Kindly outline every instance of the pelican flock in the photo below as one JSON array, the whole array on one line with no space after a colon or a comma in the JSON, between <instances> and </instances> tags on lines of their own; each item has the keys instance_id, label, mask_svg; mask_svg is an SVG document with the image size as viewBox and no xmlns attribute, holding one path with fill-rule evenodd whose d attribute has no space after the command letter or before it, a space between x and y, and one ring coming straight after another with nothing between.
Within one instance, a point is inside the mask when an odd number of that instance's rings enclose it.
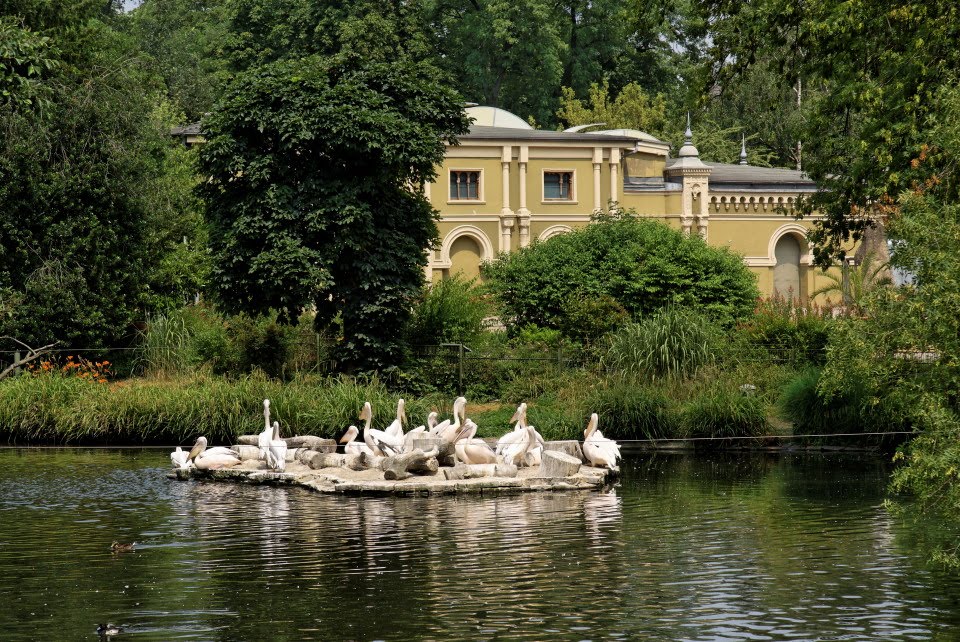
<instances>
[{"instance_id":1,"label":"pelican flock","mask_svg":"<svg viewBox=\"0 0 960 642\"><path fill-rule=\"evenodd\" d=\"M477 437L478 425L466 415L467 398L460 396L453 401L452 418L440 422L437 411L430 412L425 423L404 434L404 425L407 421L405 401L399 398L395 418L384 430L374 429L372 404L367 400L363 405L358 417L363 423L362 433L356 425L349 426L340 439L346 454L386 457L415 451L414 444L418 439L438 438L445 447L452 447L457 461L466 464L511 464L519 467L540 465L546 444L541 434L527 420L527 403L520 403L510 421L514 428L498 439L494 446ZM169 456L174 469L189 469L212 470L233 466L241 462L239 451L224 447L207 447L207 438L201 435L188 453L178 446ZM257 436L257 459L264 462L268 470L285 472L288 444L280 435L280 422L272 419L270 401L266 398L263 402L264 429ZM604 436L599 429L599 415L593 412L585 429L582 453L592 467L615 469L621 456L617 442Z\"/></svg>"}]
</instances>

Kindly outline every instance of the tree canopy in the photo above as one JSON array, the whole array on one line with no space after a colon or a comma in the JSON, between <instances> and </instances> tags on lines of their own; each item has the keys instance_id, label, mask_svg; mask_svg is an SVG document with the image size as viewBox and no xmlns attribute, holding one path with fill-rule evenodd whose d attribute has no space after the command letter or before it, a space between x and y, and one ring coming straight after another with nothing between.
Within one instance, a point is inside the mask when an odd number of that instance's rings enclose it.
<instances>
[{"instance_id":1,"label":"tree canopy","mask_svg":"<svg viewBox=\"0 0 960 642\"><path fill-rule=\"evenodd\" d=\"M403 355L399 343L410 302L423 282L424 250L436 239L435 212L420 189L444 157L444 140L453 140L468 128L458 95L437 82L431 66L409 61L367 63L354 68L341 57L312 56L266 63L238 75L218 107L205 122L208 140L201 153L202 190L212 228L211 242L217 259L212 278L221 303L230 311L262 312L273 307L292 320L307 306L316 306L320 325L341 314L344 338L338 355L347 368L375 369L398 364Z\"/></svg>"}]
</instances>

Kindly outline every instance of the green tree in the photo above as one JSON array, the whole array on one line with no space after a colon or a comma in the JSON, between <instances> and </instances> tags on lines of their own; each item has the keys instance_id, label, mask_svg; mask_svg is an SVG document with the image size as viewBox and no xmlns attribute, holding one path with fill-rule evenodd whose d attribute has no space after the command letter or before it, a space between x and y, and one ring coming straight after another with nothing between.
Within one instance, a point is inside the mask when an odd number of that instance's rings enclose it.
<instances>
[{"instance_id":1,"label":"green tree","mask_svg":"<svg viewBox=\"0 0 960 642\"><path fill-rule=\"evenodd\" d=\"M226 33L225 0L144 0L130 14L124 25L125 30L133 36L138 44L153 60L151 67L164 80L170 100L183 111L188 121L194 121L210 110L222 91L226 78L226 64L222 46Z\"/></svg>"},{"instance_id":2,"label":"green tree","mask_svg":"<svg viewBox=\"0 0 960 642\"><path fill-rule=\"evenodd\" d=\"M0 242L5 250L0 257L1 334L13 335L33 345L56 339L80 347L110 345L123 338L151 304L166 295L155 265L166 258L170 246L156 238L181 205L167 178L173 144L169 137L169 123L157 117L158 84L137 56L135 47L112 27L115 8L100 2L62 1L54 3L27 2L5 3L2 8L16 17L21 40L34 33L49 41L42 55L50 62L39 76L23 71L46 102L3 106L0 112ZM179 192L189 194L189 184Z\"/></svg>"},{"instance_id":3,"label":"green tree","mask_svg":"<svg viewBox=\"0 0 960 642\"><path fill-rule=\"evenodd\" d=\"M622 216L603 216L587 227L505 255L482 269L488 285L503 306L509 321L516 325L533 324L543 327L561 329L569 327L567 302L571 296L590 298L611 297L637 320L667 305L685 306L702 311L716 321L728 324L751 313L758 295L755 279L738 256L727 250L710 246L698 237L691 237L660 222L642 219L628 213Z\"/></svg>"},{"instance_id":4,"label":"green tree","mask_svg":"<svg viewBox=\"0 0 960 642\"><path fill-rule=\"evenodd\" d=\"M725 87L751 67L772 60L789 82L823 83L804 111L802 140L815 142L804 155L803 167L822 189L806 202L807 210L823 214L812 234L817 262L825 267L844 254L849 239L858 240L875 218L887 216L884 206L895 207L900 193L939 175L943 168L935 154L918 164L938 142L930 138L931 127L937 116L937 92L952 81L960 67L960 52L955 45L960 33L960 6L950 0L882 0L875 2L847 2L843 0L814 0L800 4L787 0L746 3L735 0L709 0L701 4L709 19L714 76Z\"/></svg>"},{"instance_id":5,"label":"green tree","mask_svg":"<svg viewBox=\"0 0 960 642\"><path fill-rule=\"evenodd\" d=\"M288 320L296 319L306 306L316 306L319 324L328 323L338 312L344 328L338 356L346 369L378 369L398 364L402 358L401 337L411 302L422 282L426 248L436 239L435 212L417 187L432 178L444 154L444 140L452 141L468 127L458 96L440 83L431 65L408 61L352 64L349 55L332 57L312 56L263 64L239 74L214 113L204 121L208 142L201 151L200 171L209 178L200 185L212 227L211 239L216 261L212 276L216 292L227 310L257 313L274 307Z\"/></svg>"}]
</instances>

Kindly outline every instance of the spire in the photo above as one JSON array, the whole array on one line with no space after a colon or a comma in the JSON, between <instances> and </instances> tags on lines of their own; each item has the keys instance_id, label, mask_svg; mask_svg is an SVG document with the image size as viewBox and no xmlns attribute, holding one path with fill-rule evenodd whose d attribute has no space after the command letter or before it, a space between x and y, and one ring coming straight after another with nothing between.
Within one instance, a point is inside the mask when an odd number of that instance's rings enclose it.
<instances>
[{"instance_id":1,"label":"spire","mask_svg":"<svg viewBox=\"0 0 960 642\"><path fill-rule=\"evenodd\" d=\"M745 143L745 132L742 139L742 145L740 154L739 159L739 165L748 165L747 154Z\"/></svg>"},{"instance_id":2,"label":"spire","mask_svg":"<svg viewBox=\"0 0 960 642\"><path fill-rule=\"evenodd\" d=\"M679 149L678 156L681 157L699 157L699 153L692 140L693 136L691 126L690 114L688 110L687 115L687 127L685 133L685 138L683 146Z\"/></svg>"}]
</instances>

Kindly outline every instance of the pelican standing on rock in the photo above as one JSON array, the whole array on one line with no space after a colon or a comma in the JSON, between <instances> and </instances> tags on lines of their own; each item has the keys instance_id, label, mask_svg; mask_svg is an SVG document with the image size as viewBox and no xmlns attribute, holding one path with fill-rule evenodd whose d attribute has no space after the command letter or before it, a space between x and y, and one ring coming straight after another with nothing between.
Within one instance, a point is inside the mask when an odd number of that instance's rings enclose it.
<instances>
[{"instance_id":1,"label":"pelican standing on rock","mask_svg":"<svg viewBox=\"0 0 960 642\"><path fill-rule=\"evenodd\" d=\"M534 441L527 452L527 465L540 465L544 441L542 437L533 426L527 426L527 404L524 402L519 405L510 422L515 424L514 430L505 434L499 439L495 450L498 455L503 455L507 448L518 441L522 440L528 428L532 429Z\"/></svg>"},{"instance_id":2,"label":"pelican standing on rock","mask_svg":"<svg viewBox=\"0 0 960 642\"><path fill-rule=\"evenodd\" d=\"M451 443L459 430L461 426L461 421L465 419L465 411L467 400L463 397L457 397L454 402L453 407L453 420L445 420L435 425L430 431L430 435Z\"/></svg>"},{"instance_id":3,"label":"pelican standing on rock","mask_svg":"<svg viewBox=\"0 0 960 642\"><path fill-rule=\"evenodd\" d=\"M386 428L384 432L389 435L395 437L403 437L403 423L407 421L405 410L405 401L401 397L398 402L396 419Z\"/></svg>"},{"instance_id":4,"label":"pelican standing on rock","mask_svg":"<svg viewBox=\"0 0 960 642\"><path fill-rule=\"evenodd\" d=\"M286 455L288 446L286 442L280 438L279 431L279 422L274 421L272 428L272 438L268 444L266 460L269 469L279 472L285 471Z\"/></svg>"},{"instance_id":5,"label":"pelican standing on rock","mask_svg":"<svg viewBox=\"0 0 960 642\"><path fill-rule=\"evenodd\" d=\"M228 447L217 447L207 448L207 440L204 436L200 436L197 440L188 457L198 469L205 470L212 470L232 466L240 462L240 455Z\"/></svg>"},{"instance_id":6,"label":"pelican standing on rock","mask_svg":"<svg viewBox=\"0 0 960 642\"><path fill-rule=\"evenodd\" d=\"M584 432L583 454L592 466L612 469L616 468L616 461L621 458L619 445L614 440L604 437L598 429L598 413L593 413Z\"/></svg>"},{"instance_id":7,"label":"pelican standing on rock","mask_svg":"<svg viewBox=\"0 0 960 642\"><path fill-rule=\"evenodd\" d=\"M269 399L264 399L263 403L264 409L264 431L258 434L259 460L267 460L267 453L270 443L273 438L273 431L270 419L270 403Z\"/></svg>"},{"instance_id":8,"label":"pelican standing on rock","mask_svg":"<svg viewBox=\"0 0 960 642\"><path fill-rule=\"evenodd\" d=\"M370 402L365 402L360 414L359 418L365 422L363 430L363 435L364 441L368 448L377 456L387 456L396 454L401 452L403 448L403 439L389 435L383 431L371 428L372 418L372 407Z\"/></svg>"}]
</instances>

